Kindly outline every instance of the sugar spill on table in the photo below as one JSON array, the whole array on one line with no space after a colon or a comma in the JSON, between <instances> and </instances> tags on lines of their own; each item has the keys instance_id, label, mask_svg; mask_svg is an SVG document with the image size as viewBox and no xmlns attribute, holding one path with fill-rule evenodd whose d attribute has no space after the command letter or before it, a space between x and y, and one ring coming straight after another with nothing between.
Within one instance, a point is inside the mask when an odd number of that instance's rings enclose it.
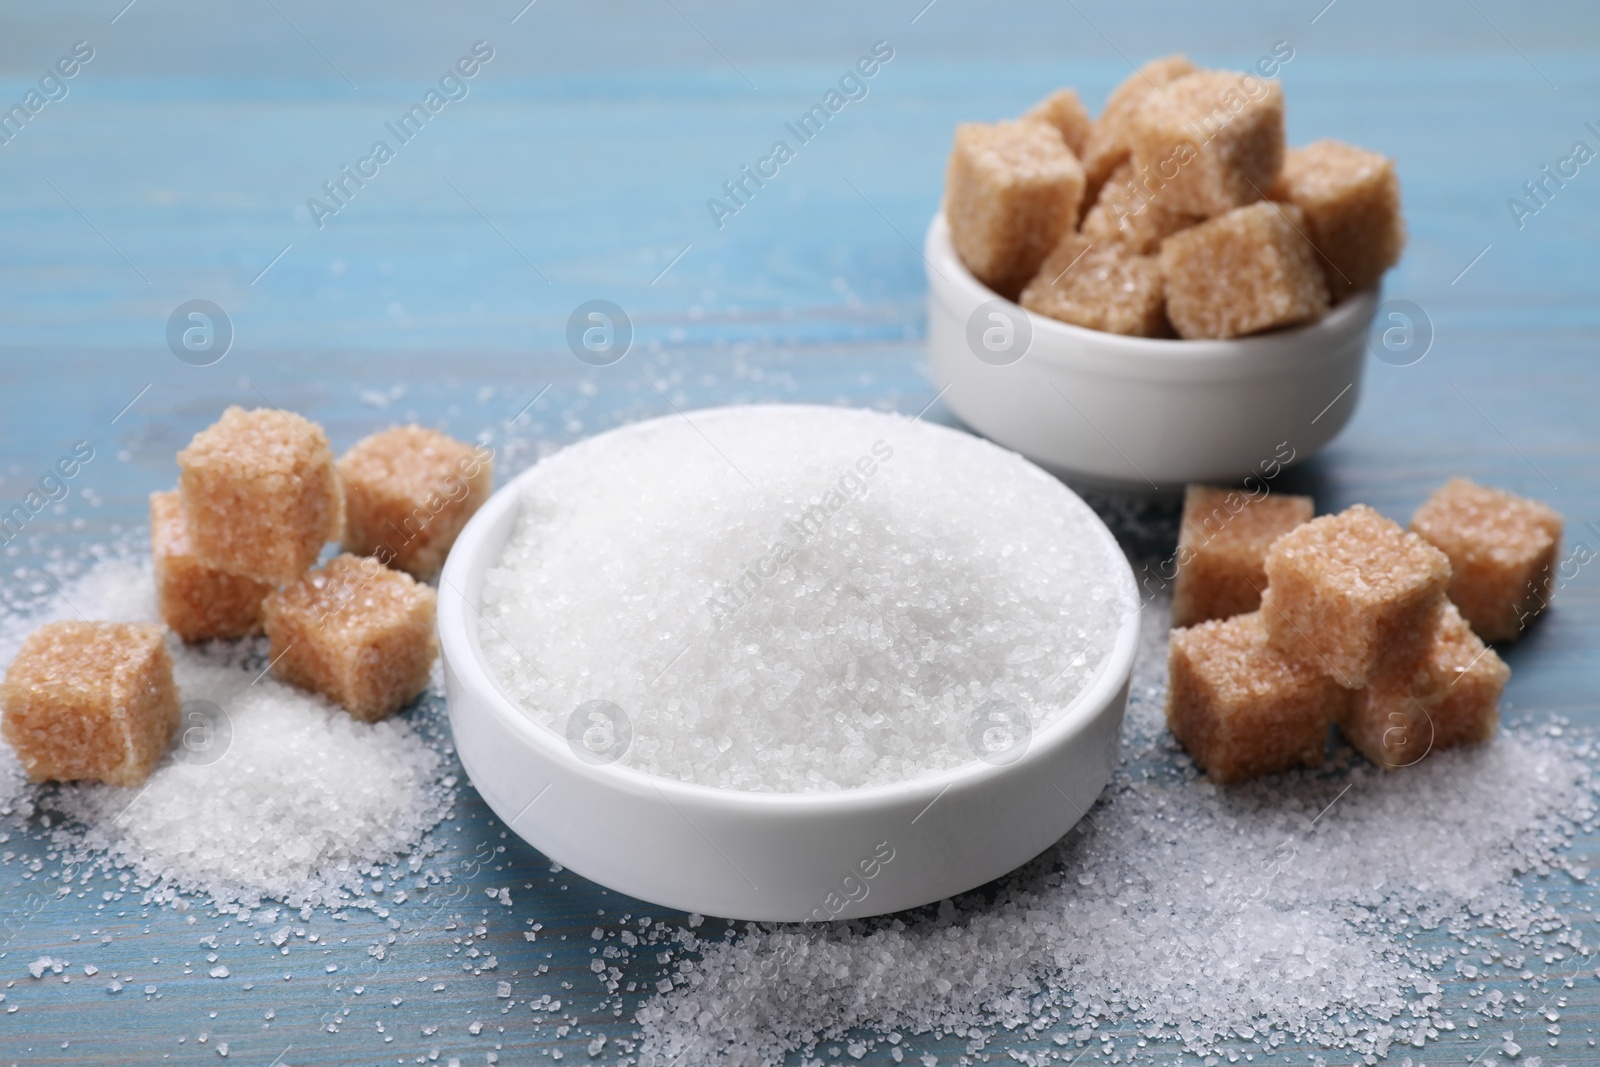
<instances>
[{"instance_id":1,"label":"sugar spill on table","mask_svg":"<svg viewBox=\"0 0 1600 1067\"><path fill-rule=\"evenodd\" d=\"M172 642L174 674L183 698L176 747L141 787L122 789L94 783L63 783L43 788L36 799L63 818L50 835L63 863L88 872L100 867L131 870L147 899L167 903L191 893L233 913L259 907L264 896L290 904L371 905L363 890L367 874L400 855L427 855L426 836L454 801L453 785L444 785L441 754L406 720L360 724L324 700L268 676L263 640L189 645ZM0 624L0 661L8 660L25 635L42 622L62 617L96 620L155 621L154 582L148 562L120 554L94 565L79 575L50 582L55 594L32 613L7 616Z\"/></svg>"},{"instance_id":2,"label":"sugar spill on table","mask_svg":"<svg viewBox=\"0 0 1600 1067\"><path fill-rule=\"evenodd\" d=\"M609 755L620 719L632 736L619 760L652 774L726 788L804 793L895 782L970 763L1014 742L1020 714L1034 730L1063 713L1095 678L1136 602L1119 548L1084 503L1021 457L967 435L897 416L820 407L750 406L672 417L591 439L551 459L523 492L518 527L484 582L480 639L492 669L535 719L558 732L596 701L609 729L597 742Z\"/></svg>"},{"instance_id":3,"label":"sugar spill on table","mask_svg":"<svg viewBox=\"0 0 1600 1067\"><path fill-rule=\"evenodd\" d=\"M1165 733L1161 707L1165 686L1166 604L1149 611L1129 712L1124 763L1096 807L1065 839L1025 868L986 888L917 912L815 928L751 925L737 939L684 938L699 957L680 986L642 1007L641 1065L687 1062L779 1063L796 1050L809 1065L837 1046L913 1048L917 1035L964 1037L969 1058L989 1048L1051 1040L1057 1048L1027 1063L1072 1060L1092 1046L1116 1063L1133 1051L1109 1035L1134 1031L1137 1043L1235 1061L1242 1055L1381 1058L1400 1048L1425 1048L1457 1025L1443 990L1507 965L1529 980L1528 956L1560 961L1548 978L1567 987L1593 967L1595 947L1546 891L1588 876L1566 854L1576 835L1596 829L1595 743L1558 724L1514 726L1488 746L1436 753L1419 767L1387 773L1344 750L1323 770L1295 772L1225 790L1204 780ZM1496 1020L1511 1006L1502 991L1468 988L1474 1015ZM1443 931L1451 948L1412 941L1420 931ZM1536 1007L1557 1019L1559 988Z\"/></svg>"},{"instance_id":4,"label":"sugar spill on table","mask_svg":"<svg viewBox=\"0 0 1600 1067\"><path fill-rule=\"evenodd\" d=\"M157 769L142 788L123 790L68 786L56 797L61 809L87 827L87 832L60 830L56 841L79 866L91 870L99 853L107 864L132 867L155 900L173 900L180 893L197 894L226 909L259 907L264 896L297 908L307 903L377 906L364 890L371 871L401 855L427 855L423 840L453 800L453 790L440 782L441 757L402 719L363 725L317 697L230 663L210 663L195 654L178 656L175 674L186 700L179 730L200 739Z\"/></svg>"}]
</instances>

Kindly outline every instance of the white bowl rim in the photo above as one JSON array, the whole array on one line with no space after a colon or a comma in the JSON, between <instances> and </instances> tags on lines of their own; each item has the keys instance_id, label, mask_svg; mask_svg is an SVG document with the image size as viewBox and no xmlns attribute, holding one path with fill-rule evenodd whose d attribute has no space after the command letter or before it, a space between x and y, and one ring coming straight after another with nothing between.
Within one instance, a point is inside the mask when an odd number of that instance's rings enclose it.
<instances>
[{"instance_id":1,"label":"white bowl rim","mask_svg":"<svg viewBox=\"0 0 1600 1067\"><path fill-rule=\"evenodd\" d=\"M927 266L978 304L997 299L1016 308L1030 320L1034 340L1025 357L1063 363L1072 361L1066 353L1073 347L1092 345L1114 358L1132 362L1130 369L1159 370L1177 360L1190 367L1201 360L1225 360L1237 367L1241 362L1257 372L1285 363L1290 348L1320 349L1334 337L1371 318L1380 290L1376 287L1351 295L1314 322L1297 327L1231 339L1146 338L1092 330L1035 313L993 291L971 273L954 250L942 204L929 226L924 244ZM1058 341L1057 345L1039 345L1041 337Z\"/></svg>"},{"instance_id":2,"label":"white bowl rim","mask_svg":"<svg viewBox=\"0 0 1600 1067\"><path fill-rule=\"evenodd\" d=\"M899 782L820 792L765 792L704 785L656 775L616 763L592 764L578 758L560 733L534 720L502 687L481 656L476 627L469 626L468 613L478 611L462 584L473 554L503 549L503 542L485 545L490 535L507 513L520 505L524 488L541 474L542 459L494 492L458 535L439 579L437 615L442 655L461 684L471 689L493 712L564 769L607 787L633 793L654 792L671 802L678 799L701 808L719 806L730 811L843 814L893 806L909 797L936 796L951 788L985 781L1040 760L1103 712L1129 682L1140 642L1142 607L1133 574L1117 541L1103 521L1078 497L1095 521L1094 533L1109 545L1128 604L1114 642L1090 682L1067 707L1030 736L1026 752L1002 766L975 759L956 767ZM1017 456L1066 492L1078 494L1019 453L961 430L926 422L931 429L954 433ZM823 405L763 404L697 409L699 420L749 406L779 409L827 407ZM617 434L639 432L650 426L681 418L675 414L642 420L606 431Z\"/></svg>"}]
</instances>

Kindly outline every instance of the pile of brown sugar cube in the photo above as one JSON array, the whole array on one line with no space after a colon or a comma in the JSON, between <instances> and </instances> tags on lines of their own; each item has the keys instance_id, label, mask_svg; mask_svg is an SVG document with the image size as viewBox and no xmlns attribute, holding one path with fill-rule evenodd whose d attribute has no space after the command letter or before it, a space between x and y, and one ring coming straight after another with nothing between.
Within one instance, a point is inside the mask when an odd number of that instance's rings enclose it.
<instances>
[{"instance_id":1,"label":"pile of brown sugar cube","mask_svg":"<svg viewBox=\"0 0 1600 1067\"><path fill-rule=\"evenodd\" d=\"M1037 313L1090 329L1145 337L1229 338L1309 323L1349 295L1373 288L1400 256L1405 242L1398 181L1391 159L1331 139L1292 149L1285 145L1283 93L1278 82L1247 73L1199 69L1181 55L1149 62L1113 91L1102 114L1092 121L1073 89L1059 90L1016 121L959 125L948 167L944 208L954 249L973 275L996 293Z\"/></svg>"},{"instance_id":2,"label":"pile of brown sugar cube","mask_svg":"<svg viewBox=\"0 0 1600 1067\"><path fill-rule=\"evenodd\" d=\"M379 721L406 705L425 689L437 652L434 591L423 582L436 576L453 541L492 489L492 453L429 429L399 426L366 437L335 462L324 429L292 411L231 407L178 454L179 488L151 496L151 544L158 605L165 628L185 642L241 638L266 632L271 670L290 683L321 693L362 721ZM125 787L141 783L166 753L178 723L180 699L162 626L125 623L56 622L30 634L0 685L3 733L33 780L98 780ZM319 568L316 563L329 541L339 541L344 552Z\"/></svg>"},{"instance_id":3,"label":"pile of brown sugar cube","mask_svg":"<svg viewBox=\"0 0 1600 1067\"><path fill-rule=\"evenodd\" d=\"M1414 765L1433 750L1491 740L1498 726L1498 699L1511 671L1486 641L1513 641L1549 602L1562 532L1560 514L1541 503L1454 477L1414 513L1409 532L1364 504L1315 519L1311 498L1193 486L1187 490L1176 562L1166 715L1168 727L1199 767L1218 783L1232 783L1322 761L1331 724L1372 763L1388 769Z\"/></svg>"}]
</instances>

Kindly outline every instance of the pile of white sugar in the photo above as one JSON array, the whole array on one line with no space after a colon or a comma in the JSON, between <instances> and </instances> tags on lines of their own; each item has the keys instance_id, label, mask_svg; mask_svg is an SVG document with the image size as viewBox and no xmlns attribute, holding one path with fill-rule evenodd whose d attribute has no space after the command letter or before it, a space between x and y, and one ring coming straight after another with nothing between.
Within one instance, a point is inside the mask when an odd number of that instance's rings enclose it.
<instances>
[{"instance_id":1,"label":"pile of white sugar","mask_svg":"<svg viewBox=\"0 0 1600 1067\"><path fill-rule=\"evenodd\" d=\"M169 640L182 705L179 733L172 750L138 790L88 783L62 784L47 801L72 821L54 831L55 844L73 861L131 869L141 890L151 899L168 900L180 891L198 893L225 907L256 907L264 897L299 905L348 903L361 895L364 871L415 850L450 806L453 782L440 779L444 760L405 718L362 724L314 694L278 682L266 671L261 641L193 648ZM8 663L29 631L57 618L155 622L153 577L145 560L111 559L97 564L72 581L58 581L35 612L6 616L0 630L0 665Z\"/></svg>"},{"instance_id":2,"label":"pile of white sugar","mask_svg":"<svg viewBox=\"0 0 1600 1067\"><path fill-rule=\"evenodd\" d=\"M363 724L317 696L229 664L208 664L192 652L175 659L175 677L187 704L204 700L225 711L221 727L191 719L179 730L210 730L226 751L209 763L165 759L140 791L79 787L69 809L89 827L84 844L140 869L163 890L195 890L217 901L257 906L263 897L291 904L338 903L340 889L361 884L361 870L406 853L443 814L444 793L436 782L442 760L402 719Z\"/></svg>"},{"instance_id":3,"label":"pile of white sugar","mask_svg":"<svg viewBox=\"0 0 1600 1067\"><path fill-rule=\"evenodd\" d=\"M1135 601L1131 580L1117 543L1082 500L1025 460L974 437L900 416L824 407L763 406L691 411L596 436L545 459L525 488L516 530L484 584L479 640L503 687L540 722L647 773L719 787L780 792L833 790L900 781L957 766L1005 746L972 726L999 708L1026 715L1034 729L1072 704L1097 675Z\"/></svg>"}]
</instances>

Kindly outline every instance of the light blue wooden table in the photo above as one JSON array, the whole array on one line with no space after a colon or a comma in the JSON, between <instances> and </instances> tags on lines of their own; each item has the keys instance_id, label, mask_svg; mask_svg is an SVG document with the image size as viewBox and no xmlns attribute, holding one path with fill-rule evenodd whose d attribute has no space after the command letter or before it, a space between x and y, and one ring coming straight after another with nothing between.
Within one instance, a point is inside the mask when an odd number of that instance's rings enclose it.
<instances>
[{"instance_id":1,"label":"light blue wooden table","mask_svg":"<svg viewBox=\"0 0 1600 1067\"><path fill-rule=\"evenodd\" d=\"M0 11L0 104L43 98L0 149L0 500L10 504L78 439L96 450L68 497L4 549L8 586L20 596L39 562L120 538L143 521L146 494L174 481L173 452L226 404L270 401L319 419L340 448L377 426L411 418L496 442L507 474L552 446L667 409L656 386L684 408L748 400L840 402L917 412L935 396L921 365L925 288L917 245L937 202L953 123L1012 115L1059 84L1075 84L1094 105L1138 60L1180 49L1209 64L1244 66L1285 40L1291 140L1339 136L1398 158L1412 240L1388 293L1421 306L1434 334L1427 357L1408 367L1374 360L1360 413L1328 452L1285 478L1329 511L1360 499L1401 517L1453 472L1547 499L1567 514L1571 540L1600 550L1599 163L1590 163L1519 220L1506 203L1583 140L1600 149L1600 18L1591 4L1519 7L1498 0L1391 6L1371 0L1214 6L1090 3L977 5L965 0L755 7L663 0L583 5L556 0L338 7L288 0L93 0ZM502 1063L540 1062L555 1047L582 1063L591 1030L623 1036L644 991L603 1002L589 973L589 929L657 911L561 873L504 831L466 787L435 860L471 892L431 905L489 919L478 945L499 958L495 973L463 972L459 930L403 940L376 969L364 952L380 919L314 920L324 946L296 950L293 982L274 953L231 949L227 983L206 979L196 932L179 912L125 901L104 912L76 897L36 910L26 861L45 849L38 827L5 843L17 856L0 868L0 910L10 916L0 979L0 1063L212 1062L226 1040L230 1062L275 1063L481 1062L499 1043ZM1600 726L1600 570L1589 566L1564 588L1552 616L1510 653L1512 707ZM719 228L706 203L880 40L894 56L827 128ZM580 364L564 342L569 313L596 297L621 304L637 330L632 353L610 368ZM223 308L234 337L225 358L179 360L167 343L169 317L195 299ZM511 980L518 1003L547 993L564 998L581 1023L562 1038L524 1011L498 1016L495 981ZM46 953L133 975L119 996L88 978L31 982L24 964ZM387 129L433 88L442 102L404 143ZM1569 1029L1595 1024L1600 994L1593 982L1572 994ZM626 978L647 992L663 968L650 955L630 961ZM514 916L483 904L482 888L513 886ZM478 45L473 77L439 81ZM79 48L73 78L39 82ZM954 1063L961 1041L916 1043ZM519 936L531 916L546 929L535 944Z\"/></svg>"}]
</instances>

